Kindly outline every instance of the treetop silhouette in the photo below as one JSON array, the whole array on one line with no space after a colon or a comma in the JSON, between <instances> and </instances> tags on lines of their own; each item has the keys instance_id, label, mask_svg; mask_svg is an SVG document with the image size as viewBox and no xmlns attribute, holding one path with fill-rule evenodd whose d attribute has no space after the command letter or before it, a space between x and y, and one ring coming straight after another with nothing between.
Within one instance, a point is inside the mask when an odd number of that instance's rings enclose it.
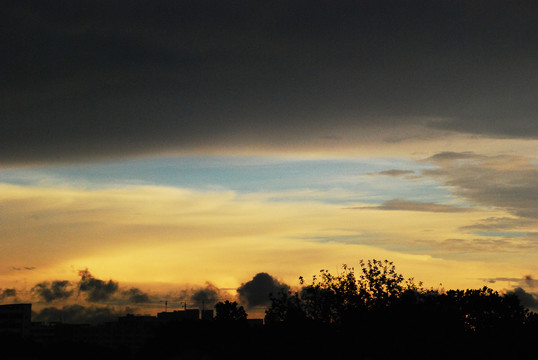
<instances>
[{"instance_id":1,"label":"treetop silhouette","mask_svg":"<svg viewBox=\"0 0 538 360\"><path fill-rule=\"evenodd\" d=\"M230 302L228 299L223 302L218 302L215 306L216 314L215 319L216 321L233 322L237 322L246 321L247 317L247 314L243 307L244 306L239 306L237 302Z\"/></svg>"},{"instance_id":2,"label":"treetop silhouette","mask_svg":"<svg viewBox=\"0 0 538 360\"><path fill-rule=\"evenodd\" d=\"M404 323L416 327L420 324L427 327L440 326L463 332L487 332L511 329L524 326L537 317L521 305L518 298L513 294L501 294L489 288L444 291L424 288L422 282L416 283L412 277L407 279L397 271L393 262L373 259L366 261L360 260L360 271L356 273L354 268L343 264L341 273L334 275L327 270L321 270L319 275L314 275L310 284L306 285L303 277L299 277L302 288L297 291L283 291L273 296L271 305L266 312L266 320L275 322L292 323L309 321L324 324L341 324L361 322L383 321L397 325Z\"/></svg>"}]
</instances>

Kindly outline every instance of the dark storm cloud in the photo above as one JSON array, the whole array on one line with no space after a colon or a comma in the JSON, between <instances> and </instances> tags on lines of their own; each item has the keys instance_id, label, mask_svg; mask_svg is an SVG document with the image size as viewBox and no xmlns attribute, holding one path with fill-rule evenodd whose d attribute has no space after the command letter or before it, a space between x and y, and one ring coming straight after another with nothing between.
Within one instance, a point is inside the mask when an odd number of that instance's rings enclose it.
<instances>
[{"instance_id":1,"label":"dark storm cloud","mask_svg":"<svg viewBox=\"0 0 538 360\"><path fill-rule=\"evenodd\" d=\"M289 285L280 282L269 274L261 272L257 274L249 281L241 285L237 290L241 303L245 304L247 308L252 308L258 306L265 306L269 304L271 295L275 296L280 292L289 290Z\"/></svg>"},{"instance_id":2,"label":"dark storm cloud","mask_svg":"<svg viewBox=\"0 0 538 360\"><path fill-rule=\"evenodd\" d=\"M118 283L112 280L106 281L96 278L86 269L79 271L79 275L81 278L78 284L78 288L79 292L83 292L87 294L87 301L92 302L96 302L109 300L114 294L118 291L119 287Z\"/></svg>"},{"instance_id":3,"label":"dark storm cloud","mask_svg":"<svg viewBox=\"0 0 538 360\"><path fill-rule=\"evenodd\" d=\"M15 1L2 5L1 65L3 73L0 90L0 162L7 163L62 160L157 152L172 149L188 151L214 146L281 146L329 139L358 138L364 129L381 129L407 125L504 137L538 138L537 110L538 80L537 2L531 1L326 1L316 0L260 2L186 1Z\"/></svg>"},{"instance_id":4,"label":"dark storm cloud","mask_svg":"<svg viewBox=\"0 0 538 360\"><path fill-rule=\"evenodd\" d=\"M33 292L42 300L49 303L55 300L61 300L69 298L73 294L74 290L69 288L71 285L69 281L62 281L42 282L37 284L32 288L32 292Z\"/></svg>"}]
</instances>

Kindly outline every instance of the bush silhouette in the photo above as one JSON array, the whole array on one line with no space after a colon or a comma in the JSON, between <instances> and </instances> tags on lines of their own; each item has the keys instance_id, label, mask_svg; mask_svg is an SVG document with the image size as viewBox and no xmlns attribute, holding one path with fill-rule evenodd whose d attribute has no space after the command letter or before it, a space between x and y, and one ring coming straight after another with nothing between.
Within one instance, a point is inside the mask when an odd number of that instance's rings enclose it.
<instances>
[{"instance_id":1,"label":"bush silhouette","mask_svg":"<svg viewBox=\"0 0 538 360\"><path fill-rule=\"evenodd\" d=\"M244 306L238 306L237 302L231 302L227 299L226 301L217 303L215 306L216 313L215 320L218 321L223 321L230 322L234 321L236 322L241 321L246 321L247 317L247 314L243 307Z\"/></svg>"},{"instance_id":2,"label":"bush silhouette","mask_svg":"<svg viewBox=\"0 0 538 360\"><path fill-rule=\"evenodd\" d=\"M424 288L421 282L415 283L412 278L406 279L398 273L393 262L374 260L360 261L361 270L356 273L353 268L345 265L337 276L324 269L307 286L303 277L299 278L302 286L301 290L281 292L272 297L271 305L266 312L267 323L278 329L292 329L296 333L301 329L316 329L315 337L343 343L347 342L364 346L361 356L372 358L389 358L412 354L421 358L498 358L501 354L505 356L524 355L528 350L523 344L538 335L537 315L524 308L514 294L501 294L489 288L444 291ZM358 356L348 348L340 348L332 346L329 351L334 355L347 356ZM319 351L323 352L325 340L314 344Z\"/></svg>"}]
</instances>

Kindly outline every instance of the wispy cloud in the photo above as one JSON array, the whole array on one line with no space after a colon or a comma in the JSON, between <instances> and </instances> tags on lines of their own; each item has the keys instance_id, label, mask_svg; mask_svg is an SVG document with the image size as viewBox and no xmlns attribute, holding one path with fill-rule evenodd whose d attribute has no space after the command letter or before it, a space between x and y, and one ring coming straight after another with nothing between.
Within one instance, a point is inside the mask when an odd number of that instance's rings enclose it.
<instances>
[{"instance_id":1,"label":"wispy cloud","mask_svg":"<svg viewBox=\"0 0 538 360\"><path fill-rule=\"evenodd\" d=\"M390 170L386 170L372 173L368 173L368 175L382 175L394 177L396 177L415 178L415 176L410 176L416 172L412 170L391 169Z\"/></svg>"},{"instance_id":2,"label":"wispy cloud","mask_svg":"<svg viewBox=\"0 0 538 360\"><path fill-rule=\"evenodd\" d=\"M14 271L31 271L36 269L36 267L32 266L17 267L13 266L9 268Z\"/></svg>"},{"instance_id":3,"label":"wispy cloud","mask_svg":"<svg viewBox=\"0 0 538 360\"><path fill-rule=\"evenodd\" d=\"M537 224L536 220L527 218L511 217L490 217L485 219L482 219L474 224L464 226L460 228L463 231L502 231L518 229L534 228Z\"/></svg>"},{"instance_id":4,"label":"wispy cloud","mask_svg":"<svg viewBox=\"0 0 538 360\"><path fill-rule=\"evenodd\" d=\"M440 204L425 202L421 202L402 199L393 199L384 202L379 205L371 206L351 207L348 209L372 209L383 210L406 211L434 212L443 213L454 213L474 211L472 208L463 207L459 207L451 205Z\"/></svg>"},{"instance_id":5,"label":"wispy cloud","mask_svg":"<svg viewBox=\"0 0 538 360\"><path fill-rule=\"evenodd\" d=\"M523 287L534 288L538 288L538 280L534 279L532 275L526 275L522 277L500 277L485 279L487 281L491 283L494 283L499 281L502 282L508 282L515 283L519 284L517 286Z\"/></svg>"},{"instance_id":6,"label":"wispy cloud","mask_svg":"<svg viewBox=\"0 0 538 360\"><path fill-rule=\"evenodd\" d=\"M460 160L477 159L483 158L483 156L478 155L472 152L459 152L447 151L445 152L441 152L433 155L424 160L436 163L449 162Z\"/></svg>"},{"instance_id":7,"label":"wispy cloud","mask_svg":"<svg viewBox=\"0 0 538 360\"><path fill-rule=\"evenodd\" d=\"M538 247L537 243L528 239L516 239L508 237L477 237L473 238L454 238L448 239L438 242L422 242L429 247L436 247L448 252L473 253L508 253L512 252L517 253L523 251L536 251Z\"/></svg>"},{"instance_id":8,"label":"wispy cloud","mask_svg":"<svg viewBox=\"0 0 538 360\"><path fill-rule=\"evenodd\" d=\"M441 153L431 157L427 160L439 166L437 169L425 169L421 171L423 175L432 177L442 182L451 188L454 194L477 205L501 208L516 216L537 220L538 216L538 166L528 158L521 156L491 156L468 153Z\"/></svg>"}]
</instances>

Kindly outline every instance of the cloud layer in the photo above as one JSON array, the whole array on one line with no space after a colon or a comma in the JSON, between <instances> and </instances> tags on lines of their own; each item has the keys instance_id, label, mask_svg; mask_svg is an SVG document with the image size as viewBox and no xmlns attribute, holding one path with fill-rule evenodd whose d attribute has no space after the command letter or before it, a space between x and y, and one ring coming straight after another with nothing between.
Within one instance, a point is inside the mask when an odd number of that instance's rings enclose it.
<instances>
[{"instance_id":1,"label":"cloud layer","mask_svg":"<svg viewBox=\"0 0 538 360\"><path fill-rule=\"evenodd\" d=\"M533 2L403 1L295 1L224 3L217 1L187 2L152 1L126 2L76 2L67 7L62 2L44 3L37 1L14 2L4 5L1 18L5 28L1 64L5 74L0 90L0 162L7 163L67 160L166 152L294 150L327 150L380 141L387 143L434 138L455 132L505 138L537 138L537 69L534 63L538 53L536 20L537 5Z\"/></svg>"}]
</instances>

